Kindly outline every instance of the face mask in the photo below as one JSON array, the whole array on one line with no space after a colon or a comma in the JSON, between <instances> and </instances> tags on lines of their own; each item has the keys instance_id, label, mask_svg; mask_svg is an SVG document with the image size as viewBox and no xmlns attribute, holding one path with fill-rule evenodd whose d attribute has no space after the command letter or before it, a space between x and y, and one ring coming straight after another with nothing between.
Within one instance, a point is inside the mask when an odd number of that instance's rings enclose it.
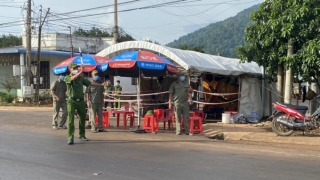
<instances>
[{"instance_id":1,"label":"face mask","mask_svg":"<svg viewBox=\"0 0 320 180\"><path fill-rule=\"evenodd\" d=\"M76 69L72 71L72 74L78 74L78 70Z\"/></svg>"},{"instance_id":2,"label":"face mask","mask_svg":"<svg viewBox=\"0 0 320 180\"><path fill-rule=\"evenodd\" d=\"M99 79L99 76L94 76L93 80L96 81L100 80Z\"/></svg>"},{"instance_id":3,"label":"face mask","mask_svg":"<svg viewBox=\"0 0 320 180\"><path fill-rule=\"evenodd\" d=\"M180 79L182 81L186 80L185 79L185 76L181 76Z\"/></svg>"},{"instance_id":4,"label":"face mask","mask_svg":"<svg viewBox=\"0 0 320 180\"><path fill-rule=\"evenodd\" d=\"M119 86L119 83L116 83L117 86Z\"/></svg>"},{"instance_id":5,"label":"face mask","mask_svg":"<svg viewBox=\"0 0 320 180\"><path fill-rule=\"evenodd\" d=\"M60 80L63 81L64 81L65 76L60 76Z\"/></svg>"}]
</instances>

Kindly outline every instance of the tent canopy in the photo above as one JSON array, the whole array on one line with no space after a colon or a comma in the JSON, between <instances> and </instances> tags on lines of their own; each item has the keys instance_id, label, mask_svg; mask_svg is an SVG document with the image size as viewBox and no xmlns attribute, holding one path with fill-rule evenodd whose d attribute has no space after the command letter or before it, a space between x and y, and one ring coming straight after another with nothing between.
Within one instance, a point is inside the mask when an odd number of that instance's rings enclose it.
<instances>
[{"instance_id":1,"label":"tent canopy","mask_svg":"<svg viewBox=\"0 0 320 180\"><path fill-rule=\"evenodd\" d=\"M123 52L135 50L144 50L156 53L165 57L173 61L176 65L180 66L184 70L191 72L195 72L196 71L200 73L206 72L223 75L230 75L237 76L243 74L257 75L261 75L261 70L257 63L253 62L249 63L239 63L239 59L230 58L219 56L201 53L193 51L176 49L147 42L143 41L128 41L113 45L101 51L96 55L111 58Z\"/></svg>"}]
</instances>

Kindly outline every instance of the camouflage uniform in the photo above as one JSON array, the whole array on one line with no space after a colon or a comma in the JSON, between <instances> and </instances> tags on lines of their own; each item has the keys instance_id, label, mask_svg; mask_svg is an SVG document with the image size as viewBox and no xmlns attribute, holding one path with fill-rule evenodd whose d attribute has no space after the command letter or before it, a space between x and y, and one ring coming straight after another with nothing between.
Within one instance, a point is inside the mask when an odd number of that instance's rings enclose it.
<instances>
[{"instance_id":1,"label":"camouflage uniform","mask_svg":"<svg viewBox=\"0 0 320 180\"><path fill-rule=\"evenodd\" d=\"M86 88L86 93L88 93L90 97L90 102L88 103L91 103L90 114L91 128L93 131L97 131L102 129L102 112L103 100L103 96L104 88L101 86L90 86ZM98 118L98 128L95 122L95 118L97 114ZM93 73L98 72L96 70L91 73Z\"/></svg>"},{"instance_id":2,"label":"camouflage uniform","mask_svg":"<svg viewBox=\"0 0 320 180\"><path fill-rule=\"evenodd\" d=\"M53 118L52 125L56 127L58 126L58 117L60 109L61 107L62 111L62 116L61 120L59 124L59 127L63 127L65 125L67 118L67 108L66 97L67 87L65 82L59 79L57 80L51 84L51 91L52 91L58 96L59 100L58 102L54 96L53 99L53 109L54 113L53 114Z\"/></svg>"},{"instance_id":3,"label":"camouflage uniform","mask_svg":"<svg viewBox=\"0 0 320 180\"><path fill-rule=\"evenodd\" d=\"M79 136L81 137L85 137L85 128L86 108L86 104L84 100L83 85L88 86L86 87L90 86L91 82L83 77L84 76L79 76L76 80L71 80L72 75L71 74L65 77L65 81L67 85L68 93L67 92L68 98L67 108L68 110L68 139L73 141L74 137L75 128L74 125L74 118L75 110L77 110L79 117ZM74 62L68 67L73 68L77 66Z\"/></svg>"},{"instance_id":4,"label":"camouflage uniform","mask_svg":"<svg viewBox=\"0 0 320 180\"><path fill-rule=\"evenodd\" d=\"M118 85L116 86L114 86L114 90L115 94L121 94L122 88L122 86ZM121 102L115 102L114 105L115 103L115 108L116 108L120 109L121 107ZM115 96L115 100L121 100L121 97L119 96Z\"/></svg>"},{"instance_id":5,"label":"camouflage uniform","mask_svg":"<svg viewBox=\"0 0 320 180\"><path fill-rule=\"evenodd\" d=\"M186 134L189 134L189 129L190 131L189 125L189 121L190 111L189 107L188 98L189 92L188 94L188 89L190 86L186 79L182 84L181 86L178 81L173 82L170 87L169 89L169 93L173 95L174 106L176 122L176 132L179 133L181 132L181 114L183 117L184 121L184 125Z\"/></svg>"}]
</instances>

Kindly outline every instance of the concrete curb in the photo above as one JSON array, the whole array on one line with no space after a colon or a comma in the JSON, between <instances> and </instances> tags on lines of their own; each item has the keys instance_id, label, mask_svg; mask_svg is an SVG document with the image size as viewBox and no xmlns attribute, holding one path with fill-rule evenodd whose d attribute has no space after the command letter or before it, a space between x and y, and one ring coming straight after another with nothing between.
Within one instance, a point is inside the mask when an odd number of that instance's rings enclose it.
<instances>
[{"instance_id":1,"label":"concrete curb","mask_svg":"<svg viewBox=\"0 0 320 180\"><path fill-rule=\"evenodd\" d=\"M53 107L29 107L13 106L0 106L0 110L5 111L42 111L51 112L53 111Z\"/></svg>"},{"instance_id":2,"label":"concrete curb","mask_svg":"<svg viewBox=\"0 0 320 180\"><path fill-rule=\"evenodd\" d=\"M320 143L320 133L308 134L304 135L298 131L290 136L279 136L273 132L263 130L259 127L252 126L252 128L248 128L251 130L242 131L239 127L240 132L236 130L238 129L231 128L224 130L219 129L217 124L210 125L204 126L204 136L210 139L229 141L242 141L247 142L268 143L272 143L292 145L305 145L318 146Z\"/></svg>"}]
</instances>

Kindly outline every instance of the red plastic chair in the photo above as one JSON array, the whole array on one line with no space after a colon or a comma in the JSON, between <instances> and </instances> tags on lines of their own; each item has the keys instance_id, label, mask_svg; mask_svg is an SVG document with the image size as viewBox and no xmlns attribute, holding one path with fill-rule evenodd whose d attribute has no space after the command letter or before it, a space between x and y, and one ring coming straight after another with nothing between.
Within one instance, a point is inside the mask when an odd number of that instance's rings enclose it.
<instances>
[{"instance_id":1,"label":"red plastic chair","mask_svg":"<svg viewBox=\"0 0 320 180\"><path fill-rule=\"evenodd\" d=\"M166 128L166 123L168 123L168 130L170 131L172 127L173 130L173 123L171 122L175 121L174 112L175 111L171 109L167 109L165 110L161 110L155 111L155 113L157 117L157 124L158 122L157 129L158 129L160 121L161 122L163 122L163 127L165 131Z\"/></svg>"},{"instance_id":2,"label":"red plastic chair","mask_svg":"<svg viewBox=\"0 0 320 180\"><path fill-rule=\"evenodd\" d=\"M137 116L133 116L129 115L127 119L127 120L130 119L130 127L135 127L135 118L139 118ZM129 106L125 106L125 110L128 111L129 111L130 107Z\"/></svg>"}]
</instances>

